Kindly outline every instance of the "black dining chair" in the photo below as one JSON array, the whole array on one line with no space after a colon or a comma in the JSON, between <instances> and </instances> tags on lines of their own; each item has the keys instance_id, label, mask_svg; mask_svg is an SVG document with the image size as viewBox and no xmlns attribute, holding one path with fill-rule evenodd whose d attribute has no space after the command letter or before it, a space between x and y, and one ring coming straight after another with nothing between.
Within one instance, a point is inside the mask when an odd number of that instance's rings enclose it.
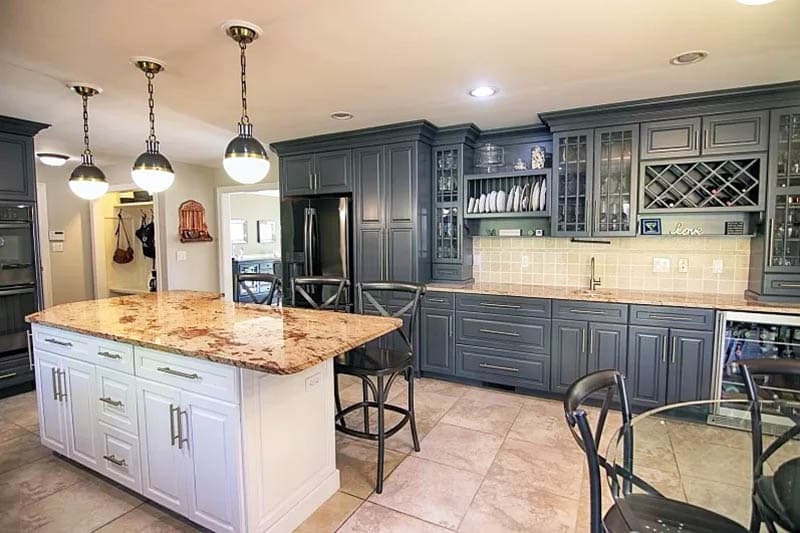
<instances>
[{"instance_id":1,"label":"black dining chair","mask_svg":"<svg viewBox=\"0 0 800 533\"><path fill-rule=\"evenodd\" d=\"M334 358L336 421L336 429L346 435L378 442L376 494L382 493L384 472L385 439L395 434L409 423L415 452L420 450L415 418L414 397L414 335L420 302L426 290L424 285L394 282L374 282L356 284L356 310L362 314L377 314L381 316L408 319L400 329L390 335L398 335L400 339L400 348L388 348L372 345L363 346ZM362 401L342 409L339 396L338 377L343 374L358 377L362 382ZM386 403L392 386L400 374L407 380L407 408ZM360 409L363 414L363 430L348 427L345 417L350 413ZM392 411L403 415L401 420L389 429L385 428L385 410ZM375 433L370 430L370 409L376 409L377 427ZM390 311L386 302L394 300L398 302Z\"/></svg>"},{"instance_id":2,"label":"black dining chair","mask_svg":"<svg viewBox=\"0 0 800 533\"><path fill-rule=\"evenodd\" d=\"M627 533L631 531L677 532L682 531L732 533L742 533L747 532L742 526L720 515L696 506L664 497L652 486L633 472L633 452L634 432L629 401L623 375L617 371L609 369L591 373L576 380L567 390L564 402L566 420L575 440L586 455L589 473L590 493L590 533ZM623 465L611 465L598 450L609 410L615 393L617 393L623 424L621 434L623 450ZM602 517L602 486L601 467L610 481L612 493L616 498L620 496L620 485L617 478L622 478L621 486L623 498L615 504ZM605 393L594 433L583 406L587 399L598 393ZM632 494L634 486L645 492ZM635 516L635 523L629 523L626 517ZM625 505L627 513L623 513L619 505Z\"/></svg>"},{"instance_id":3,"label":"black dining chair","mask_svg":"<svg viewBox=\"0 0 800 533\"><path fill-rule=\"evenodd\" d=\"M291 307L296 307L298 303L297 299L298 295L302 297L301 304L308 305L315 310L331 310L335 311L346 310L347 303L347 291L350 286L350 282L347 278L327 276L308 276L304 277L292 277L291 282ZM325 298L326 287L330 295Z\"/></svg>"},{"instance_id":4,"label":"black dining chair","mask_svg":"<svg viewBox=\"0 0 800 533\"><path fill-rule=\"evenodd\" d=\"M234 291L233 298L234 302L240 302L242 290L246 293L250 300L248 303L254 303L262 305L277 305L281 303L282 297L282 284L281 280L278 276L268 273L237 273L235 276ZM254 291L253 288L263 283L269 285L266 292Z\"/></svg>"},{"instance_id":5,"label":"black dining chair","mask_svg":"<svg viewBox=\"0 0 800 533\"><path fill-rule=\"evenodd\" d=\"M763 445L763 424L760 399L772 399L765 386L759 387L758 381L767 386L771 385L781 388L797 388L800 383L800 360L790 359L758 358L739 362L750 406L753 459L753 501L750 531L759 532L762 522L770 533L776 532L776 524L788 531L795 532L800 531L800 457L793 458L777 466L772 476L764 475L764 465L778 450L800 434L800 424L796 420L794 425L784 431L764 450Z\"/></svg>"}]
</instances>

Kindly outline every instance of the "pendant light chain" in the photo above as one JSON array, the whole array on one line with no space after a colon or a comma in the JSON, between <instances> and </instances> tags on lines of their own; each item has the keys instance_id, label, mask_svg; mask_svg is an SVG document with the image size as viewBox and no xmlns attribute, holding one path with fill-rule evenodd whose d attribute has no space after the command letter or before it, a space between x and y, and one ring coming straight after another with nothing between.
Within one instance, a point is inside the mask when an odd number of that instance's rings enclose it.
<instances>
[{"instance_id":1,"label":"pendant light chain","mask_svg":"<svg viewBox=\"0 0 800 533\"><path fill-rule=\"evenodd\" d=\"M84 142L84 147L83 156L86 161L91 162L92 154L90 149L89 138L88 113L88 95L84 94L80 96L82 96L83 111L83 120Z\"/></svg>"},{"instance_id":2,"label":"pendant light chain","mask_svg":"<svg viewBox=\"0 0 800 533\"><path fill-rule=\"evenodd\" d=\"M148 141L156 142L155 127L154 100L154 92L153 79L156 73L148 72L146 74L147 81L148 99L149 115L150 129L148 139Z\"/></svg>"},{"instance_id":3,"label":"pendant light chain","mask_svg":"<svg viewBox=\"0 0 800 533\"><path fill-rule=\"evenodd\" d=\"M246 72L246 42L243 40L239 42L240 47L241 81L242 105L242 109L241 124L249 124L250 121L247 110L247 95Z\"/></svg>"}]
</instances>

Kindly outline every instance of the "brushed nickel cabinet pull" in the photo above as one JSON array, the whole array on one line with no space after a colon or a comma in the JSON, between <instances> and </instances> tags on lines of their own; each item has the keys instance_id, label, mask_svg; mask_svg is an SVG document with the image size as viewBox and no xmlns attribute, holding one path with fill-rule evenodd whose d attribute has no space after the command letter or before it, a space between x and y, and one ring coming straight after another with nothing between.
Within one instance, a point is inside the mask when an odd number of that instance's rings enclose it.
<instances>
[{"instance_id":1,"label":"brushed nickel cabinet pull","mask_svg":"<svg viewBox=\"0 0 800 533\"><path fill-rule=\"evenodd\" d=\"M519 309L522 307L518 305L502 304L498 304L487 302L480 302L479 304L480 306L489 307L500 308Z\"/></svg>"},{"instance_id":2,"label":"brushed nickel cabinet pull","mask_svg":"<svg viewBox=\"0 0 800 533\"><path fill-rule=\"evenodd\" d=\"M186 416L186 426L188 427L189 423L188 414L187 410L182 411L178 408L178 421L179 443L179 448L180 450L185 442L188 446L188 436L184 436L184 426L182 421L181 416Z\"/></svg>"},{"instance_id":3,"label":"brushed nickel cabinet pull","mask_svg":"<svg viewBox=\"0 0 800 533\"><path fill-rule=\"evenodd\" d=\"M430 302L439 303L446 303L446 301L445 299L437 298L426 298L426 301Z\"/></svg>"},{"instance_id":4,"label":"brushed nickel cabinet pull","mask_svg":"<svg viewBox=\"0 0 800 533\"><path fill-rule=\"evenodd\" d=\"M181 377L189 379L198 379L201 377L195 373L191 373L191 374L175 370L168 367L158 367L157 370L161 372Z\"/></svg>"},{"instance_id":5,"label":"brushed nickel cabinet pull","mask_svg":"<svg viewBox=\"0 0 800 533\"><path fill-rule=\"evenodd\" d=\"M70 342L64 341L60 341L56 339L52 338L44 338L45 342L47 342L61 346L67 347L71 347L74 345Z\"/></svg>"},{"instance_id":6,"label":"brushed nickel cabinet pull","mask_svg":"<svg viewBox=\"0 0 800 533\"><path fill-rule=\"evenodd\" d=\"M708 148L709 144L709 130L707 129L704 130L704 135L703 148Z\"/></svg>"},{"instance_id":7,"label":"brushed nickel cabinet pull","mask_svg":"<svg viewBox=\"0 0 800 533\"><path fill-rule=\"evenodd\" d=\"M502 331L489 329L480 329L478 330L482 333L486 333L500 335L515 337L519 337L520 335L519 333Z\"/></svg>"},{"instance_id":8,"label":"brushed nickel cabinet pull","mask_svg":"<svg viewBox=\"0 0 800 533\"><path fill-rule=\"evenodd\" d=\"M694 135L694 140L693 149L697 149L698 148L699 140L700 133L699 130L695 130Z\"/></svg>"},{"instance_id":9,"label":"brushed nickel cabinet pull","mask_svg":"<svg viewBox=\"0 0 800 533\"><path fill-rule=\"evenodd\" d=\"M123 404L123 402L119 400L114 400L109 397L100 397L99 399L100 401L112 406L117 407L121 407Z\"/></svg>"},{"instance_id":10,"label":"brushed nickel cabinet pull","mask_svg":"<svg viewBox=\"0 0 800 533\"><path fill-rule=\"evenodd\" d=\"M53 391L53 399L57 402L59 398L58 395L58 384L56 376L56 368L51 368L52 385Z\"/></svg>"},{"instance_id":11,"label":"brushed nickel cabinet pull","mask_svg":"<svg viewBox=\"0 0 800 533\"><path fill-rule=\"evenodd\" d=\"M118 359L122 359L122 356L118 354L107 351L98 351L97 354L98 355L106 358L118 360Z\"/></svg>"},{"instance_id":12,"label":"brushed nickel cabinet pull","mask_svg":"<svg viewBox=\"0 0 800 533\"><path fill-rule=\"evenodd\" d=\"M768 227L767 242L767 255L768 253L767 262L768 266L773 266L773 239L774 223L774 219L769 219Z\"/></svg>"},{"instance_id":13,"label":"brushed nickel cabinet pull","mask_svg":"<svg viewBox=\"0 0 800 533\"><path fill-rule=\"evenodd\" d=\"M14 377L18 375L17 372L12 372L8 373L0 375L0 380L13 378Z\"/></svg>"},{"instance_id":14,"label":"brushed nickel cabinet pull","mask_svg":"<svg viewBox=\"0 0 800 533\"><path fill-rule=\"evenodd\" d=\"M569 312L579 314L606 315L605 311L592 310L580 309L570 309Z\"/></svg>"},{"instance_id":15,"label":"brushed nickel cabinet pull","mask_svg":"<svg viewBox=\"0 0 800 533\"><path fill-rule=\"evenodd\" d=\"M581 353L586 353L586 342L585 329L581 329L581 347L582 345Z\"/></svg>"},{"instance_id":16,"label":"brushed nickel cabinet pull","mask_svg":"<svg viewBox=\"0 0 800 533\"><path fill-rule=\"evenodd\" d=\"M26 332L27 347L28 351L29 367L33 371L33 362L32 339L32 334L31 330Z\"/></svg>"},{"instance_id":17,"label":"brushed nickel cabinet pull","mask_svg":"<svg viewBox=\"0 0 800 533\"><path fill-rule=\"evenodd\" d=\"M800 283L794 283L788 282L790 283L784 282L778 282L777 285L782 288L800 288Z\"/></svg>"},{"instance_id":18,"label":"brushed nickel cabinet pull","mask_svg":"<svg viewBox=\"0 0 800 533\"><path fill-rule=\"evenodd\" d=\"M511 367L502 366L489 364L485 363L481 363L478 365L482 368L492 369L499 370L514 372L519 372L519 369Z\"/></svg>"},{"instance_id":19,"label":"brushed nickel cabinet pull","mask_svg":"<svg viewBox=\"0 0 800 533\"><path fill-rule=\"evenodd\" d=\"M590 338L588 347L589 349L589 355L592 355L593 353L593 347L594 331L592 328L590 331Z\"/></svg>"},{"instance_id":20,"label":"brushed nickel cabinet pull","mask_svg":"<svg viewBox=\"0 0 800 533\"><path fill-rule=\"evenodd\" d=\"M57 370L56 373L57 377L60 376L58 380L59 384L59 400L62 401L67 398L67 393L65 392L66 388L66 372L62 370ZM63 378L63 381L60 379Z\"/></svg>"},{"instance_id":21,"label":"brushed nickel cabinet pull","mask_svg":"<svg viewBox=\"0 0 800 533\"><path fill-rule=\"evenodd\" d=\"M667 354L666 356L667 348L667 337L665 336L663 337L662 338L662 362L666 364L667 358Z\"/></svg>"},{"instance_id":22,"label":"brushed nickel cabinet pull","mask_svg":"<svg viewBox=\"0 0 800 533\"><path fill-rule=\"evenodd\" d=\"M118 466L123 467L127 467L127 462L123 459L117 459L113 454L111 455L103 455L103 458L112 463Z\"/></svg>"},{"instance_id":23,"label":"brushed nickel cabinet pull","mask_svg":"<svg viewBox=\"0 0 800 533\"><path fill-rule=\"evenodd\" d=\"M677 337L673 337L671 343L672 341L671 350L671 363L674 364L676 363L676 345Z\"/></svg>"},{"instance_id":24,"label":"brushed nickel cabinet pull","mask_svg":"<svg viewBox=\"0 0 800 533\"><path fill-rule=\"evenodd\" d=\"M454 334L454 329L453 325L454 321L452 317L448 317L448 323L449 335L451 338Z\"/></svg>"},{"instance_id":25,"label":"brushed nickel cabinet pull","mask_svg":"<svg viewBox=\"0 0 800 533\"><path fill-rule=\"evenodd\" d=\"M172 413L178 412L179 414L179 409L172 404L170 404L169 409L170 426L170 430L171 446L174 446L176 442L178 442L180 437L178 433L176 433L176 426L174 418Z\"/></svg>"},{"instance_id":26,"label":"brushed nickel cabinet pull","mask_svg":"<svg viewBox=\"0 0 800 533\"><path fill-rule=\"evenodd\" d=\"M660 314L651 313L649 318L656 319L670 320L683 321L693 321L694 319L690 317L686 317L678 315L674 315Z\"/></svg>"}]
</instances>

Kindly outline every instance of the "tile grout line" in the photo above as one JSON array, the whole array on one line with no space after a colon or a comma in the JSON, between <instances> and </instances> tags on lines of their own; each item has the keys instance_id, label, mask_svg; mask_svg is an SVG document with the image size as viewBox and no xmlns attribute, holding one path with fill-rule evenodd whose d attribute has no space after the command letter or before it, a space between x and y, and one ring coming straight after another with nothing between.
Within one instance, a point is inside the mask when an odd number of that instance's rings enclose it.
<instances>
[{"instance_id":1,"label":"tile grout line","mask_svg":"<svg viewBox=\"0 0 800 533\"><path fill-rule=\"evenodd\" d=\"M121 518L145 505L146 501L142 501L139 505L137 505L108 521L104 523L98 527L91 530L90 533L93 533L103 528Z\"/></svg>"}]
</instances>

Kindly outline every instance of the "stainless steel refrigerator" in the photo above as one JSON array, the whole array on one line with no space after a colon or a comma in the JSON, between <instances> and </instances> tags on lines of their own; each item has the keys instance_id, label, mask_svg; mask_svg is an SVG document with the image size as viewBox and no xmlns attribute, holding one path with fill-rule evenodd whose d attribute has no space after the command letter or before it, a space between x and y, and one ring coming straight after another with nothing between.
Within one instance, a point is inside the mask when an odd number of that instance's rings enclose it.
<instances>
[{"instance_id":1,"label":"stainless steel refrigerator","mask_svg":"<svg viewBox=\"0 0 800 533\"><path fill-rule=\"evenodd\" d=\"M343 297L344 303L349 305L352 301L353 284L352 261L352 201L350 197L322 197L286 200L282 204L282 257L284 277L284 303L291 304L290 279L294 276L330 276L343 277L350 280L351 286L347 294ZM333 289L328 287L322 295L316 294L314 299L327 298ZM298 300L298 306L303 303Z\"/></svg>"}]
</instances>

